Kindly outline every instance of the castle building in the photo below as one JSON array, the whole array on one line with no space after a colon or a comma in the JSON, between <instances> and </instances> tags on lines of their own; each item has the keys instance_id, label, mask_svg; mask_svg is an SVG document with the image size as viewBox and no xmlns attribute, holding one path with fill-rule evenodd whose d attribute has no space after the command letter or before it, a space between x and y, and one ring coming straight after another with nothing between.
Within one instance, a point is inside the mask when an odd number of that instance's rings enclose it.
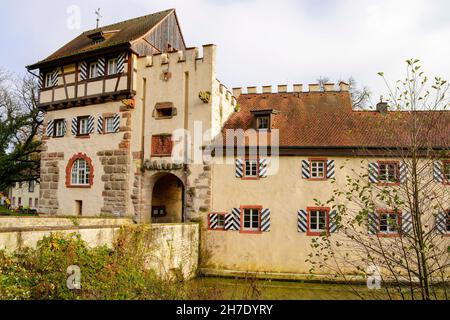
<instances>
[{"instance_id":1,"label":"castle building","mask_svg":"<svg viewBox=\"0 0 450 320\"><path fill-rule=\"evenodd\" d=\"M374 123L381 121L385 130L398 127L398 122L380 107L378 111L353 111L347 84L295 85L291 91L286 85L262 87L262 92L255 87L229 90L216 79L216 45L204 45L202 49L186 47L174 9L86 31L44 60L26 67L40 77L39 105L45 112L45 132L41 157L41 174L39 212L46 215L107 216L131 217L138 223L171 223L200 222L202 227L202 247L211 254L204 270L261 271L279 273L308 273L309 267L305 260L310 248L311 238L325 232L333 235L337 230L333 218L337 213L333 207L315 204L315 198L325 203L332 195L335 186L331 181L344 181L350 167L358 168L362 160L372 172L369 176L371 183L391 183L397 176L400 184L406 175L403 163L382 150L399 147L405 142L398 137L388 139L378 132ZM434 182L446 189L450 180L450 162L439 160L434 169ZM390 232L382 223L395 213L381 213L374 218L374 233ZM447 129L450 118L448 113L438 119ZM449 218L440 225L443 233L449 233ZM436 135L448 139L437 124Z\"/></svg>"}]
</instances>

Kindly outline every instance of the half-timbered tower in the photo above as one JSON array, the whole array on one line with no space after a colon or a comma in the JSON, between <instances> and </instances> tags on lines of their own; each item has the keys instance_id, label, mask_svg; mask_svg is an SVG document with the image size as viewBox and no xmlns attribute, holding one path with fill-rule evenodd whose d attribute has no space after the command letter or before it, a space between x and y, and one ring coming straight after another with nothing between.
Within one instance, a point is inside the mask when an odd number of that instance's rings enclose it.
<instances>
[{"instance_id":1,"label":"half-timbered tower","mask_svg":"<svg viewBox=\"0 0 450 320\"><path fill-rule=\"evenodd\" d=\"M149 221L151 215L156 222L179 222L194 218L200 211L207 212L210 208L210 168L202 163L195 165L175 163L171 157L173 132L180 129L193 134L196 121L201 121L200 134L209 132L209 139L220 132L222 125L234 108L236 102L231 93L215 79L215 45L205 45L201 56L198 48L186 48L175 11L168 10L85 32L42 61L27 68L39 75L40 85L39 106L46 111L45 122L46 128L42 156L40 212L45 214L94 216L99 215L133 216L140 221ZM184 158L192 158L187 152ZM201 92L203 99L198 99Z\"/></svg>"}]
</instances>

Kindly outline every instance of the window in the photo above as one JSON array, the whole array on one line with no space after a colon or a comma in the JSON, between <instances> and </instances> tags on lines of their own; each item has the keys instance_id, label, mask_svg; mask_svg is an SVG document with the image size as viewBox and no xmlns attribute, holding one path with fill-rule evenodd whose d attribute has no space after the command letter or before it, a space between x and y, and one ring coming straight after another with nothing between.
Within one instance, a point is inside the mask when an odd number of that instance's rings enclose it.
<instances>
[{"instance_id":1,"label":"window","mask_svg":"<svg viewBox=\"0 0 450 320\"><path fill-rule=\"evenodd\" d=\"M64 120L55 120L54 125L54 136L57 137L63 137L65 133L64 130Z\"/></svg>"},{"instance_id":2,"label":"window","mask_svg":"<svg viewBox=\"0 0 450 320\"><path fill-rule=\"evenodd\" d=\"M105 120L105 133L111 133L115 132L114 129L114 117L107 117Z\"/></svg>"},{"instance_id":3,"label":"window","mask_svg":"<svg viewBox=\"0 0 450 320\"><path fill-rule=\"evenodd\" d=\"M152 136L152 156L160 157L167 156L171 156L172 154L172 136L170 135L154 135L156 136Z\"/></svg>"},{"instance_id":4,"label":"window","mask_svg":"<svg viewBox=\"0 0 450 320\"><path fill-rule=\"evenodd\" d=\"M171 117L173 116L172 111L174 109L170 108L162 108L157 110L157 117L160 118L164 118Z\"/></svg>"},{"instance_id":5,"label":"window","mask_svg":"<svg viewBox=\"0 0 450 320\"><path fill-rule=\"evenodd\" d=\"M30 209L33 205L33 199L31 198L29 198L28 206Z\"/></svg>"},{"instance_id":6,"label":"window","mask_svg":"<svg viewBox=\"0 0 450 320\"><path fill-rule=\"evenodd\" d=\"M53 80L52 82L53 74L54 73L47 73L45 76L45 82L44 84L45 88L49 88L53 86Z\"/></svg>"},{"instance_id":7,"label":"window","mask_svg":"<svg viewBox=\"0 0 450 320\"><path fill-rule=\"evenodd\" d=\"M448 182L450 182L450 161L444 161L443 164L443 169L444 179Z\"/></svg>"},{"instance_id":8,"label":"window","mask_svg":"<svg viewBox=\"0 0 450 320\"><path fill-rule=\"evenodd\" d=\"M99 67L98 62L91 62L89 66L89 78L97 78L99 75Z\"/></svg>"},{"instance_id":9,"label":"window","mask_svg":"<svg viewBox=\"0 0 450 320\"><path fill-rule=\"evenodd\" d=\"M257 117L256 118L256 129L259 130L268 130L270 127L270 116L259 116Z\"/></svg>"},{"instance_id":10,"label":"window","mask_svg":"<svg viewBox=\"0 0 450 320\"><path fill-rule=\"evenodd\" d=\"M109 75L113 75L118 73L117 64L117 59L109 59L108 62L108 70L107 74Z\"/></svg>"},{"instance_id":11,"label":"window","mask_svg":"<svg viewBox=\"0 0 450 320\"><path fill-rule=\"evenodd\" d=\"M89 118L87 117L81 117L79 118L78 119L78 135L88 135L89 133L88 128L89 122Z\"/></svg>"},{"instance_id":12,"label":"window","mask_svg":"<svg viewBox=\"0 0 450 320\"><path fill-rule=\"evenodd\" d=\"M399 163L397 162L380 162L379 165L379 182L382 183L389 183L387 184L397 183L399 180Z\"/></svg>"},{"instance_id":13,"label":"window","mask_svg":"<svg viewBox=\"0 0 450 320\"><path fill-rule=\"evenodd\" d=\"M257 178L258 176L258 160L254 159L246 159L245 162L245 166L244 177L249 178Z\"/></svg>"},{"instance_id":14,"label":"window","mask_svg":"<svg viewBox=\"0 0 450 320\"><path fill-rule=\"evenodd\" d=\"M244 208L242 209L243 215L242 219L243 225L243 231L260 231L260 211L262 211L258 208Z\"/></svg>"},{"instance_id":15,"label":"window","mask_svg":"<svg viewBox=\"0 0 450 320\"><path fill-rule=\"evenodd\" d=\"M176 108L174 108L174 106L172 102L160 102L156 103L155 108L153 115L156 119L165 119L170 118L176 115Z\"/></svg>"},{"instance_id":16,"label":"window","mask_svg":"<svg viewBox=\"0 0 450 320\"><path fill-rule=\"evenodd\" d=\"M317 236L319 236L328 231L329 209L327 208L309 208L308 211L308 235Z\"/></svg>"},{"instance_id":17,"label":"window","mask_svg":"<svg viewBox=\"0 0 450 320\"><path fill-rule=\"evenodd\" d=\"M379 233L382 234L398 234L399 232L400 220L400 214L395 212L380 212L379 215Z\"/></svg>"},{"instance_id":18,"label":"window","mask_svg":"<svg viewBox=\"0 0 450 320\"><path fill-rule=\"evenodd\" d=\"M166 208L165 206L152 206L152 217L158 218L159 217L163 217L167 215Z\"/></svg>"},{"instance_id":19,"label":"window","mask_svg":"<svg viewBox=\"0 0 450 320\"><path fill-rule=\"evenodd\" d=\"M23 182L19 182L18 184L19 188L22 188L23 184Z\"/></svg>"},{"instance_id":20,"label":"window","mask_svg":"<svg viewBox=\"0 0 450 320\"><path fill-rule=\"evenodd\" d=\"M28 191L30 192L34 192L35 188L35 182L33 181L29 181L28 186Z\"/></svg>"},{"instance_id":21,"label":"window","mask_svg":"<svg viewBox=\"0 0 450 320\"><path fill-rule=\"evenodd\" d=\"M311 179L325 179L326 177L326 161L324 160L312 160L310 161L311 169Z\"/></svg>"},{"instance_id":22,"label":"window","mask_svg":"<svg viewBox=\"0 0 450 320\"><path fill-rule=\"evenodd\" d=\"M225 229L225 214L218 214L218 218L217 229Z\"/></svg>"},{"instance_id":23,"label":"window","mask_svg":"<svg viewBox=\"0 0 450 320\"><path fill-rule=\"evenodd\" d=\"M91 174L89 165L85 159L79 159L75 160L72 167L71 176L71 185L90 185L90 174Z\"/></svg>"},{"instance_id":24,"label":"window","mask_svg":"<svg viewBox=\"0 0 450 320\"><path fill-rule=\"evenodd\" d=\"M35 208L38 208L38 204L39 204L38 198L35 198L34 200Z\"/></svg>"},{"instance_id":25,"label":"window","mask_svg":"<svg viewBox=\"0 0 450 320\"><path fill-rule=\"evenodd\" d=\"M18 206L21 206L22 204L22 198L20 197L18 197Z\"/></svg>"},{"instance_id":26,"label":"window","mask_svg":"<svg viewBox=\"0 0 450 320\"><path fill-rule=\"evenodd\" d=\"M15 202L16 198L14 197L12 197L12 205L15 206L15 204L16 200Z\"/></svg>"}]
</instances>

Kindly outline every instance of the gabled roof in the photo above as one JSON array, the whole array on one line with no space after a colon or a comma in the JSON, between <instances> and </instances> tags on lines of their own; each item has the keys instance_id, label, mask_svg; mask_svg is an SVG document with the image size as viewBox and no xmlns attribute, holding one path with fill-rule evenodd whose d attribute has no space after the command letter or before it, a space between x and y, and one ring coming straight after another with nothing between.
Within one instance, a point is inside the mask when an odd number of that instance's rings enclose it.
<instances>
[{"instance_id":1,"label":"gabled roof","mask_svg":"<svg viewBox=\"0 0 450 320\"><path fill-rule=\"evenodd\" d=\"M224 126L223 135L226 142L226 129L241 129L246 130L254 128L254 111L273 109L279 111L272 118L272 129L279 129L279 147L314 148L393 148L410 146L411 127L413 118L412 113L403 111L393 112L384 115L376 111L353 111L349 92L343 91L341 92L313 92L291 93L245 94L239 96L238 101L241 110L233 114ZM436 148L450 148L450 111L417 111L417 118L422 126L420 136L423 145L429 145Z\"/></svg>"},{"instance_id":2,"label":"gabled roof","mask_svg":"<svg viewBox=\"0 0 450 320\"><path fill-rule=\"evenodd\" d=\"M130 47L133 42L142 38L153 28L168 16L176 11L174 9L167 10L140 17L105 26L87 31L83 33L43 60L27 67L30 70L36 69L44 64L65 58L103 49L114 47L126 46ZM104 34L105 41L95 43L92 38L99 34Z\"/></svg>"}]
</instances>

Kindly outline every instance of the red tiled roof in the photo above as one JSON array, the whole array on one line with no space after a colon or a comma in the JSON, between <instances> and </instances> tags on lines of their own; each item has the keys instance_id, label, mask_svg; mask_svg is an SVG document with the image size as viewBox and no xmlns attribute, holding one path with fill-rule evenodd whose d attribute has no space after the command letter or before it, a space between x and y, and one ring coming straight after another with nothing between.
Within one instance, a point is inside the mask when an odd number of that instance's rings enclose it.
<instances>
[{"instance_id":1,"label":"red tiled roof","mask_svg":"<svg viewBox=\"0 0 450 320\"><path fill-rule=\"evenodd\" d=\"M438 111L416 112L417 118L408 112L390 112L385 115L375 111L353 111L349 92L337 92L280 93L262 94L244 94L239 97L238 102L241 110L233 114L224 127L223 133L226 140L226 129L240 129L247 130L253 128L253 118L252 111L273 109L278 111L273 117L272 129L279 129L280 147L321 147L325 148L392 147L410 146L410 137L412 122L414 118L418 119L422 130L420 136L424 145L447 149L450 145L450 111Z\"/></svg>"}]
</instances>

